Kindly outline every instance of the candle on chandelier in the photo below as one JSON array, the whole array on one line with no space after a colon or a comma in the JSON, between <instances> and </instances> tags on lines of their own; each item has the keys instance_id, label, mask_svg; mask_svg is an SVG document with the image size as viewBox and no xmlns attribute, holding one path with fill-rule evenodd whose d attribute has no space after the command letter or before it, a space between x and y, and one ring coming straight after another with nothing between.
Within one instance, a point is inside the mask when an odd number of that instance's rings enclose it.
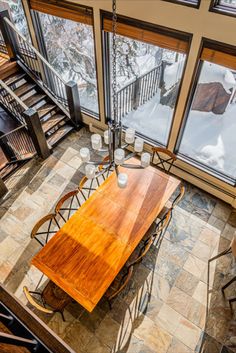
<instances>
[{"instance_id":1,"label":"candle on chandelier","mask_svg":"<svg viewBox=\"0 0 236 353\"><path fill-rule=\"evenodd\" d=\"M131 144L134 142L135 136L135 130L131 128L128 128L125 133L125 141L126 143Z\"/></svg>"},{"instance_id":2,"label":"candle on chandelier","mask_svg":"<svg viewBox=\"0 0 236 353\"><path fill-rule=\"evenodd\" d=\"M141 154L141 166L144 168L148 167L150 165L151 155L149 153L145 152Z\"/></svg>"},{"instance_id":3,"label":"candle on chandelier","mask_svg":"<svg viewBox=\"0 0 236 353\"><path fill-rule=\"evenodd\" d=\"M104 132L104 140L105 144L109 144L109 132L110 131L106 130Z\"/></svg>"},{"instance_id":4,"label":"candle on chandelier","mask_svg":"<svg viewBox=\"0 0 236 353\"><path fill-rule=\"evenodd\" d=\"M96 169L94 165L91 164L87 164L85 167L85 173L87 178L89 179L93 179L95 177L95 173Z\"/></svg>"},{"instance_id":5,"label":"candle on chandelier","mask_svg":"<svg viewBox=\"0 0 236 353\"><path fill-rule=\"evenodd\" d=\"M89 162L90 158L90 153L89 149L85 147L86 148L81 148L80 151L80 156L83 162Z\"/></svg>"},{"instance_id":6,"label":"candle on chandelier","mask_svg":"<svg viewBox=\"0 0 236 353\"><path fill-rule=\"evenodd\" d=\"M134 148L135 152L141 152L143 151L143 147L144 143L143 139L139 138L136 138L135 141Z\"/></svg>"},{"instance_id":7,"label":"candle on chandelier","mask_svg":"<svg viewBox=\"0 0 236 353\"><path fill-rule=\"evenodd\" d=\"M128 175L125 173L119 173L118 176L117 180L118 184L119 187L121 188L125 188L127 186L128 180Z\"/></svg>"},{"instance_id":8,"label":"candle on chandelier","mask_svg":"<svg viewBox=\"0 0 236 353\"><path fill-rule=\"evenodd\" d=\"M91 139L92 147L94 150L98 150L102 148L102 139L100 135L98 134L93 134L92 136L91 134Z\"/></svg>"},{"instance_id":9,"label":"candle on chandelier","mask_svg":"<svg viewBox=\"0 0 236 353\"><path fill-rule=\"evenodd\" d=\"M119 148L115 150L114 154L115 164L120 165L122 165L124 162L125 153L123 149Z\"/></svg>"}]
</instances>

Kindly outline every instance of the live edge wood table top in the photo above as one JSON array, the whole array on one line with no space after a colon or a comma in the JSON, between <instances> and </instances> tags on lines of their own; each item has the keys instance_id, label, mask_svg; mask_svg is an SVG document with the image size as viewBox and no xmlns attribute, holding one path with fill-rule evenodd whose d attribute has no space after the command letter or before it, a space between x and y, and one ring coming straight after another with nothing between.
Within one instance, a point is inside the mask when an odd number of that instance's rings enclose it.
<instances>
[{"instance_id":1,"label":"live edge wood table top","mask_svg":"<svg viewBox=\"0 0 236 353\"><path fill-rule=\"evenodd\" d=\"M120 189L117 185L117 178L114 172L103 183L79 209L74 214L32 260L32 264L36 267L90 312L94 309L97 304L128 259L172 194L181 182L175 178L165 174L161 171L151 166L145 169L125 169L120 166L120 170L128 174L128 186L124 189ZM139 163L133 157L128 163Z\"/></svg>"}]
</instances>

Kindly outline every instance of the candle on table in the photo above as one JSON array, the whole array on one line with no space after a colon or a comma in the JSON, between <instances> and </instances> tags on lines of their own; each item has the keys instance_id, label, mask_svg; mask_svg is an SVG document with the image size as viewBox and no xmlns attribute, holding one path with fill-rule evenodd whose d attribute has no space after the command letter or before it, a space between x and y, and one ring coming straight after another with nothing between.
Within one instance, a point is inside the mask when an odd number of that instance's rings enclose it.
<instances>
[{"instance_id":1,"label":"candle on table","mask_svg":"<svg viewBox=\"0 0 236 353\"><path fill-rule=\"evenodd\" d=\"M121 188L125 188L127 185L128 179L128 175L124 173L119 173L118 176L117 180L118 184L119 187Z\"/></svg>"},{"instance_id":2,"label":"candle on table","mask_svg":"<svg viewBox=\"0 0 236 353\"><path fill-rule=\"evenodd\" d=\"M143 151L143 147L144 143L143 139L139 138L137 138L135 139L134 150L137 152L141 152Z\"/></svg>"},{"instance_id":3,"label":"candle on table","mask_svg":"<svg viewBox=\"0 0 236 353\"><path fill-rule=\"evenodd\" d=\"M95 173L96 169L94 165L90 164L88 164L85 166L85 170L86 176L88 179L93 179L95 177Z\"/></svg>"},{"instance_id":4,"label":"candle on table","mask_svg":"<svg viewBox=\"0 0 236 353\"><path fill-rule=\"evenodd\" d=\"M90 153L89 149L85 147L86 148L81 148L80 151L80 156L83 162L88 162L90 159Z\"/></svg>"},{"instance_id":5,"label":"candle on table","mask_svg":"<svg viewBox=\"0 0 236 353\"><path fill-rule=\"evenodd\" d=\"M135 130L131 128L128 128L125 133L125 141L126 143L131 144L134 142L135 136Z\"/></svg>"},{"instance_id":6,"label":"candle on table","mask_svg":"<svg viewBox=\"0 0 236 353\"><path fill-rule=\"evenodd\" d=\"M141 166L144 168L148 167L150 165L151 155L149 153L145 152L141 154Z\"/></svg>"},{"instance_id":7,"label":"candle on table","mask_svg":"<svg viewBox=\"0 0 236 353\"><path fill-rule=\"evenodd\" d=\"M104 140L105 144L109 144L109 132L110 131L106 130L104 132Z\"/></svg>"},{"instance_id":8,"label":"candle on table","mask_svg":"<svg viewBox=\"0 0 236 353\"><path fill-rule=\"evenodd\" d=\"M115 150L114 155L115 160L115 164L120 165L122 165L124 162L125 153L123 149L118 148L118 149Z\"/></svg>"},{"instance_id":9,"label":"candle on table","mask_svg":"<svg viewBox=\"0 0 236 353\"><path fill-rule=\"evenodd\" d=\"M98 149L102 148L102 139L100 135L98 134L93 134L92 136L91 134L91 138L92 148L95 150L100 150Z\"/></svg>"}]
</instances>

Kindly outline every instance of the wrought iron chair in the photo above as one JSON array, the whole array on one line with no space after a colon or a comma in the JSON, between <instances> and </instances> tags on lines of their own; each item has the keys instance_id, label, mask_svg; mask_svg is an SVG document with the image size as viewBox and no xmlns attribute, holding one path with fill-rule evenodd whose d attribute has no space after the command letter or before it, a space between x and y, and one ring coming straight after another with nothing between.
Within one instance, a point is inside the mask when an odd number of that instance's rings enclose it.
<instances>
[{"instance_id":1,"label":"wrought iron chair","mask_svg":"<svg viewBox=\"0 0 236 353\"><path fill-rule=\"evenodd\" d=\"M100 165L99 167L99 171L102 172L103 170L102 176L104 181L114 170L114 167L111 167L107 168L103 165ZM109 155L105 157L104 156L103 162L108 162L109 160Z\"/></svg>"},{"instance_id":2,"label":"wrought iron chair","mask_svg":"<svg viewBox=\"0 0 236 353\"><path fill-rule=\"evenodd\" d=\"M225 291L230 285L236 281L236 276L234 276L231 280L226 283L221 289L222 293L225 299ZM236 301L236 297L230 297L232 298L228 298L229 304L231 311L233 311L232 303Z\"/></svg>"},{"instance_id":3,"label":"wrought iron chair","mask_svg":"<svg viewBox=\"0 0 236 353\"><path fill-rule=\"evenodd\" d=\"M29 303L38 310L46 314L52 314L58 311L61 315L64 322L65 320L63 311L66 306L72 301L72 298L60 288L50 280L42 291L43 292L37 291L31 291L25 286L23 287L23 291ZM39 299L34 298L37 296ZM40 298L41 303L39 302Z\"/></svg>"},{"instance_id":4,"label":"wrought iron chair","mask_svg":"<svg viewBox=\"0 0 236 353\"><path fill-rule=\"evenodd\" d=\"M158 216L158 218L163 218L164 215L169 211L171 211L170 217L172 218L173 209L177 206L182 199L185 193L185 187L182 185L180 189L180 191L178 195L177 195L173 201L168 200L168 201Z\"/></svg>"},{"instance_id":5,"label":"wrought iron chair","mask_svg":"<svg viewBox=\"0 0 236 353\"><path fill-rule=\"evenodd\" d=\"M120 272L112 283L108 289L105 294L105 298L107 299L110 309L112 308L112 301L125 289L131 278L133 273L133 266L129 266L128 268L124 266Z\"/></svg>"},{"instance_id":6,"label":"wrought iron chair","mask_svg":"<svg viewBox=\"0 0 236 353\"><path fill-rule=\"evenodd\" d=\"M175 154L168 150L168 149L160 147L153 147L152 150L153 151L152 156L152 164L158 167L160 167L165 171L163 172L169 173L177 158Z\"/></svg>"},{"instance_id":7,"label":"wrought iron chair","mask_svg":"<svg viewBox=\"0 0 236 353\"><path fill-rule=\"evenodd\" d=\"M100 170L100 166L99 165L97 174L94 179L89 179L85 176L82 178L79 184L78 188L80 191L84 199L87 200L91 194L92 193L97 189L105 179L104 178L102 170ZM102 177L102 180L100 180L100 177Z\"/></svg>"},{"instance_id":8,"label":"wrought iron chair","mask_svg":"<svg viewBox=\"0 0 236 353\"><path fill-rule=\"evenodd\" d=\"M78 210L78 209L82 204L85 200L84 196L81 191L82 190L79 189L69 192L60 198L55 207L55 213L60 215L64 222L66 222L74 212Z\"/></svg>"},{"instance_id":9,"label":"wrought iron chair","mask_svg":"<svg viewBox=\"0 0 236 353\"><path fill-rule=\"evenodd\" d=\"M36 240L41 246L43 246L48 242L50 235L55 234L60 228L60 226L57 219L56 220L56 215L57 214L53 213L45 216L38 221L33 228L31 232L31 238Z\"/></svg>"},{"instance_id":10,"label":"wrought iron chair","mask_svg":"<svg viewBox=\"0 0 236 353\"><path fill-rule=\"evenodd\" d=\"M112 301L114 298L124 290L130 280L132 276L135 265L136 265L142 261L142 260L148 252L150 248L154 241L155 237L151 236L149 239L140 246L139 245L131 255L126 263L105 294L105 296L108 301L110 307L111 309Z\"/></svg>"}]
</instances>

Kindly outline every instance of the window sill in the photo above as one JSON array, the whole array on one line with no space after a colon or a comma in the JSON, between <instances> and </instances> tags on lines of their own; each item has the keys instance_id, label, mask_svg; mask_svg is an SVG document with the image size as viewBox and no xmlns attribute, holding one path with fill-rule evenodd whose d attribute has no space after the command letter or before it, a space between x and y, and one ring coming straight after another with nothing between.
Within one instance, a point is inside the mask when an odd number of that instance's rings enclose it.
<instances>
[{"instance_id":1,"label":"window sill","mask_svg":"<svg viewBox=\"0 0 236 353\"><path fill-rule=\"evenodd\" d=\"M200 5L200 1L202 0L195 1L187 0L161 0L163 1L170 2L178 5L182 5L198 9Z\"/></svg>"},{"instance_id":2,"label":"window sill","mask_svg":"<svg viewBox=\"0 0 236 353\"><path fill-rule=\"evenodd\" d=\"M234 187L236 186L236 180L231 177L224 174L220 172L215 171L214 169L204 164L194 160L190 157L186 156L185 155L181 153L177 153L177 155L178 159L208 174Z\"/></svg>"}]
</instances>

